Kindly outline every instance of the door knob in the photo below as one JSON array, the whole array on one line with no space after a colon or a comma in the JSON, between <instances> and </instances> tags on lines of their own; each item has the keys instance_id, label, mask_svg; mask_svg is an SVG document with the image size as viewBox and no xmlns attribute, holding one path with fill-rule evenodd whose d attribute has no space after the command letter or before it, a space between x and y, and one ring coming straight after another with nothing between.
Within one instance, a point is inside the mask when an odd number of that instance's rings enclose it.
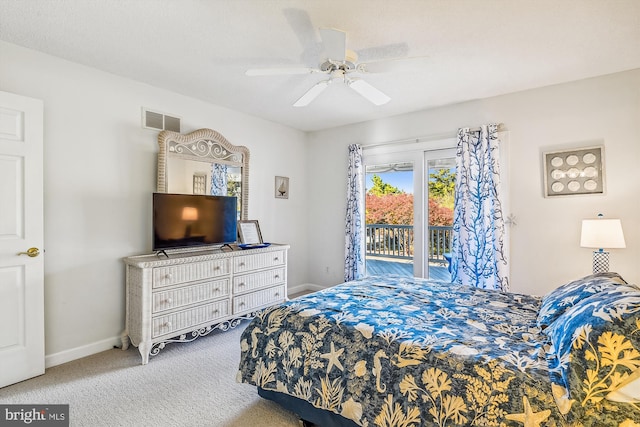
<instances>
[{"instance_id":1,"label":"door knob","mask_svg":"<svg viewBox=\"0 0 640 427\"><path fill-rule=\"evenodd\" d=\"M18 255L26 255L30 257L36 257L40 254L40 250L38 248L32 247L25 252L19 252Z\"/></svg>"}]
</instances>

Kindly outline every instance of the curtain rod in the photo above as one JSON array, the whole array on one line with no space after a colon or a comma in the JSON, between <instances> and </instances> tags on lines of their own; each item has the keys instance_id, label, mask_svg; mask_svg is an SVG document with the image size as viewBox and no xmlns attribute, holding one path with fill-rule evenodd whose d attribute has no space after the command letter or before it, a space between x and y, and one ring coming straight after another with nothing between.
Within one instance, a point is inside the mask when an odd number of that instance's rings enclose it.
<instances>
[{"instance_id":1,"label":"curtain rod","mask_svg":"<svg viewBox=\"0 0 640 427\"><path fill-rule=\"evenodd\" d=\"M402 144L425 142L442 139L453 138L457 137L457 131L454 133L449 133L435 134L414 138L410 138L370 144L362 145L363 150L364 149L397 144ZM503 123L497 124L499 132L505 131ZM474 128L470 128L470 132L478 132L482 129L479 126Z\"/></svg>"}]
</instances>

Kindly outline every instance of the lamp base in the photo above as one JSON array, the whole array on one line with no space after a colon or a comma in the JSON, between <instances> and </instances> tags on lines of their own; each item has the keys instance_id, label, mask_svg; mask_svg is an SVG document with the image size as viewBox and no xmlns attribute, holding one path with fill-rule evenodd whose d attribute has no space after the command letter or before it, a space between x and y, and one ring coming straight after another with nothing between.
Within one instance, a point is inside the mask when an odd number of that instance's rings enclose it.
<instances>
[{"instance_id":1,"label":"lamp base","mask_svg":"<svg viewBox=\"0 0 640 427\"><path fill-rule=\"evenodd\" d=\"M609 270L609 252L603 251L593 251L593 274L608 272Z\"/></svg>"}]
</instances>

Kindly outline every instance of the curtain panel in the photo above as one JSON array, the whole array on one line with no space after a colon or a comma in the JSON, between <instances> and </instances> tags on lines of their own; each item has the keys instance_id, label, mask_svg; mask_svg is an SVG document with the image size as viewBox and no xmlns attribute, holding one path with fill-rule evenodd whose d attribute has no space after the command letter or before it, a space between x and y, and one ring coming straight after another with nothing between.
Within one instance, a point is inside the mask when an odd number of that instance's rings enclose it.
<instances>
[{"instance_id":1,"label":"curtain panel","mask_svg":"<svg viewBox=\"0 0 640 427\"><path fill-rule=\"evenodd\" d=\"M212 163L211 188L211 195L220 196L227 196L227 165L216 163Z\"/></svg>"},{"instance_id":2,"label":"curtain panel","mask_svg":"<svg viewBox=\"0 0 640 427\"><path fill-rule=\"evenodd\" d=\"M496 124L482 125L479 132L464 128L459 129L457 140L456 177L451 270L452 282L471 285L481 288L508 291L507 263L505 244L505 227L501 201L499 161L499 144Z\"/></svg>"},{"instance_id":3,"label":"curtain panel","mask_svg":"<svg viewBox=\"0 0 640 427\"><path fill-rule=\"evenodd\" d=\"M351 144L349 148L348 175L346 219L345 232L345 261L344 280L349 281L359 279L365 277L365 241L364 237L365 233L364 204L364 169L362 161L362 147L357 144Z\"/></svg>"}]
</instances>

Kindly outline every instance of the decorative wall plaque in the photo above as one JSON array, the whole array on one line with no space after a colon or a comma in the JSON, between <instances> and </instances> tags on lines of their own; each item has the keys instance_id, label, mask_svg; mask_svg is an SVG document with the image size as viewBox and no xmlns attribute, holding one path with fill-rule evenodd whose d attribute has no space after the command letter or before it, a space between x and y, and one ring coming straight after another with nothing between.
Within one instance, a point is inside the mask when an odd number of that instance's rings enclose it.
<instances>
[{"instance_id":1,"label":"decorative wall plaque","mask_svg":"<svg viewBox=\"0 0 640 427\"><path fill-rule=\"evenodd\" d=\"M604 194L603 145L565 151L547 152L543 154L545 196L549 197L582 194Z\"/></svg>"},{"instance_id":2,"label":"decorative wall plaque","mask_svg":"<svg viewBox=\"0 0 640 427\"><path fill-rule=\"evenodd\" d=\"M208 175L204 174L197 173L193 175L193 194L206 194L206 188L207 176Z\"/></svg>"},{"instance_id":3,"label":"decorative wall plaque","mask_svg":"<svg viewBox=\"0 0 640 427\"><path fill-rule=\"evenodd\" d=\"M288 199L289 195L289 177L275 176L275 198Z\"/></svg>"}]
</instances>

